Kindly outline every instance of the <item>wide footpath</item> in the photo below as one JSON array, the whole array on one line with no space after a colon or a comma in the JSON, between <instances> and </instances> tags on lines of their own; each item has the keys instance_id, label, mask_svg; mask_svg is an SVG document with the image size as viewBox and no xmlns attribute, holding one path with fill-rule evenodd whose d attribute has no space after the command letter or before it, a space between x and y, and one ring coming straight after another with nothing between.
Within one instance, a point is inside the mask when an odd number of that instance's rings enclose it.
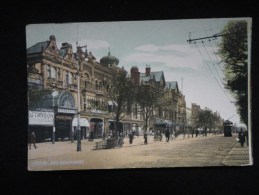
<instances>
[{"instance_id":1,"label":"wide footpath","mask_svg":"<svg viewBox=\"0 0 259 195\"><path fill-rule=\"evenodd\" d=\"M217 166L242 166L249 165L249 155L248 146L241 147L239 143L235 141L236 135L229 137L225 137L222 135L213 135L209 134L207 137L201 136L195 137L191 137L191 135L179 136L168 142L170 143L165 142L165 138L161 141L154 141L153 136L148 136L148 144L144 146L144 141L143 136L134 136L133 144L129 144L129 139L125 137L123 147L121 148L95 150L96 142L101 141L101 139L96 139L92 142L87 140L81 140L81 151L77 151L77 141L59 141L52 144L51 142L37 143L37 149L34 148L28 149L28 170L36 171L47 170L68 170L91 169L109 169L132 168L145 168L176 167L194 167Z\"/></svg>"}]
</instances>

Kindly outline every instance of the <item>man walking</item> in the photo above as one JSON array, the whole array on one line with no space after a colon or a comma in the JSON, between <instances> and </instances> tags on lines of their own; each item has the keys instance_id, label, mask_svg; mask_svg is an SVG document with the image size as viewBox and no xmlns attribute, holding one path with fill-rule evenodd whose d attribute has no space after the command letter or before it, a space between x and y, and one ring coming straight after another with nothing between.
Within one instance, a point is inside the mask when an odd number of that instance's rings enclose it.
<instances>
[{"instance_id":1,"label":"man walking","mask_svg":"<svg viewBox=\"0 0 259 195\"><path fill-rule=\"evenodd\" d=\"M33 144L36 150L37 146L36 145L36 137L34 131L32 131L32 133L30 134L30 138L29 142L30 140L29 145L29 149L31 149L31 144Z\"/></svg>"}]
</instances>

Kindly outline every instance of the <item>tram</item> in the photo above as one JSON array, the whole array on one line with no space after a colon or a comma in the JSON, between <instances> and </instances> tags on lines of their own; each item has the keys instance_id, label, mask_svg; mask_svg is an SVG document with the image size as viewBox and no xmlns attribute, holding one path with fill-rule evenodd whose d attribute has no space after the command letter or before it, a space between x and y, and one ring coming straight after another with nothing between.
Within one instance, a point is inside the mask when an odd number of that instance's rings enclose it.
<instances>
[{"instance_id":1,"label":"tram","mask_svg":"<svg viewBox=\"0 0 259 195\"><path fill-rule=\"evenodd\" d=\"M226 121L225 120L223 124L224 130L224 137L231 137L232 135L232 131L233 123L231 121L227 120Z\"/></svg>"}]
</instances>

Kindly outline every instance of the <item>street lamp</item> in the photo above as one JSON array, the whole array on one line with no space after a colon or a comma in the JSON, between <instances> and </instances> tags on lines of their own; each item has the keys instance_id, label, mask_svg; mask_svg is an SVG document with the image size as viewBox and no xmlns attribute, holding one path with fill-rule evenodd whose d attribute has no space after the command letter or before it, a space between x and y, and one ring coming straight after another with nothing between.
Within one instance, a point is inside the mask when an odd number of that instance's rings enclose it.
<instances>
[{"instance_id":1,"label":"street lamp","mask_svg":"<svg viewBox=\"0 0 259 195\"><path fill-rule=\"evenodd\" d=\"M77 42L76 42L78 58L78 65L76 74L77 78L77 100L78 104L77 108L78 110L77 112L78 116L76 117L78 117L77 134L77 151L81 151L81 135L80 118L80 72L79 74L80 66L80 58L81 58L80 54L79 49L86 47L87 46L80 47Z\"/></svg>"},{"instance_id":2,"label":"street lamp","mask_svg":"<svg viewBox=\"0 0 259 195\"><path fill-rule=\"evenodd\" d=\"M54 96L55 98L58 94L58 92L53 89L52 95L53 103L53 115L54 113L53 122L53 129L52 140L52 144L55 144L55 112L54 105L55 107L54 102Z\"/></svg>"},{"instance_id":3,"label":"street lamp","mask_svg":"<svg viewBox=\"0 0 259 195\"><path fill-rule=\"evenodd\" d=\"M77 98L78 105L77 110L78 108L77 112L77 116L78 120L77 126L76 130L77 128L77 151L81 151L81 133L80 118L80 94L79 90L80 88L79 84L80 86L79 75L79 71L76 73L77 77L77 83L78 81L77 86L77 96L78 100Z\"/></svg>"}]
</instances>

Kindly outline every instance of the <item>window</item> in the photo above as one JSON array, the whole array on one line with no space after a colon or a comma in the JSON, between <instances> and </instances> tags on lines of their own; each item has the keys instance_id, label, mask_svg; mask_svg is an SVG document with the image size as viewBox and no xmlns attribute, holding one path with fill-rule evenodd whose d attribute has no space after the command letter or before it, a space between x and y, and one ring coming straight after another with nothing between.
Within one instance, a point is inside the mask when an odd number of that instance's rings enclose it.
<instances>
[{"instance_id":1,"label":"window","mask_svg":"<svg viewBox=\"0 0 259 195\"><path fill-rule=\"evenodd\" d=\"M49 79L51 76L51 69L49 65L47 65L47 75Z\"/></svg>"},{"instance_id":2,"label":"window","mask_svg":"<svg viewBox=\"0 0 259 195\"><path fill-rule=\"evenodd\" d=\"M102 88L102 82L100 80L99 85L99 89L101 92Z\"/></svg>"},{"instance_id":3,"label":"window","mask_svg":"<svg viewBox=\"0 0 259 195\"><path fill-rule=\"evenodd\" d=\"M95 90L99 90L98 83L97 79L95 82Z\"/></svg>"},{"instance_id":4,"label":"window","mask_svg":"<svg viewBox=\"0 0 259 195\"><path fill-rule=\"evenodd\" d=\"M87 104L86 96L83 100L84 104L84 110L86 110Z\"/></svg>"},{"instance_id":5,"label":"window","mask_svg":"<svg viewBox=\"0 0 259 195\"><path fill-rule=\"evenodd\" d=\"M53 67L51 67L51 73L50 71L51 78L57 79L56 78L56 69Z\"/></svg>"},{"instance_id":6,"label":"window","mask_svg":"<svg viewBox=\"0 0 259 195\"><path fill-rule=\"evenodd\" d=\"M69 78L68 83L70 84L74 83L72 82L73 78L73 77L72 73L69 73L68 76L68 80Z\"/></svg>"},{"instance_id":7,"label":"window","mask_svg":"<svg viewBox=\"0 0 259 195\"><path fill-rule=\"evenodd\" d=\"M69 83L69 79L68 72L66 72L66 75L65 80L66 78L65 82L68 83Z\"/></svg>"}]
</instances>

